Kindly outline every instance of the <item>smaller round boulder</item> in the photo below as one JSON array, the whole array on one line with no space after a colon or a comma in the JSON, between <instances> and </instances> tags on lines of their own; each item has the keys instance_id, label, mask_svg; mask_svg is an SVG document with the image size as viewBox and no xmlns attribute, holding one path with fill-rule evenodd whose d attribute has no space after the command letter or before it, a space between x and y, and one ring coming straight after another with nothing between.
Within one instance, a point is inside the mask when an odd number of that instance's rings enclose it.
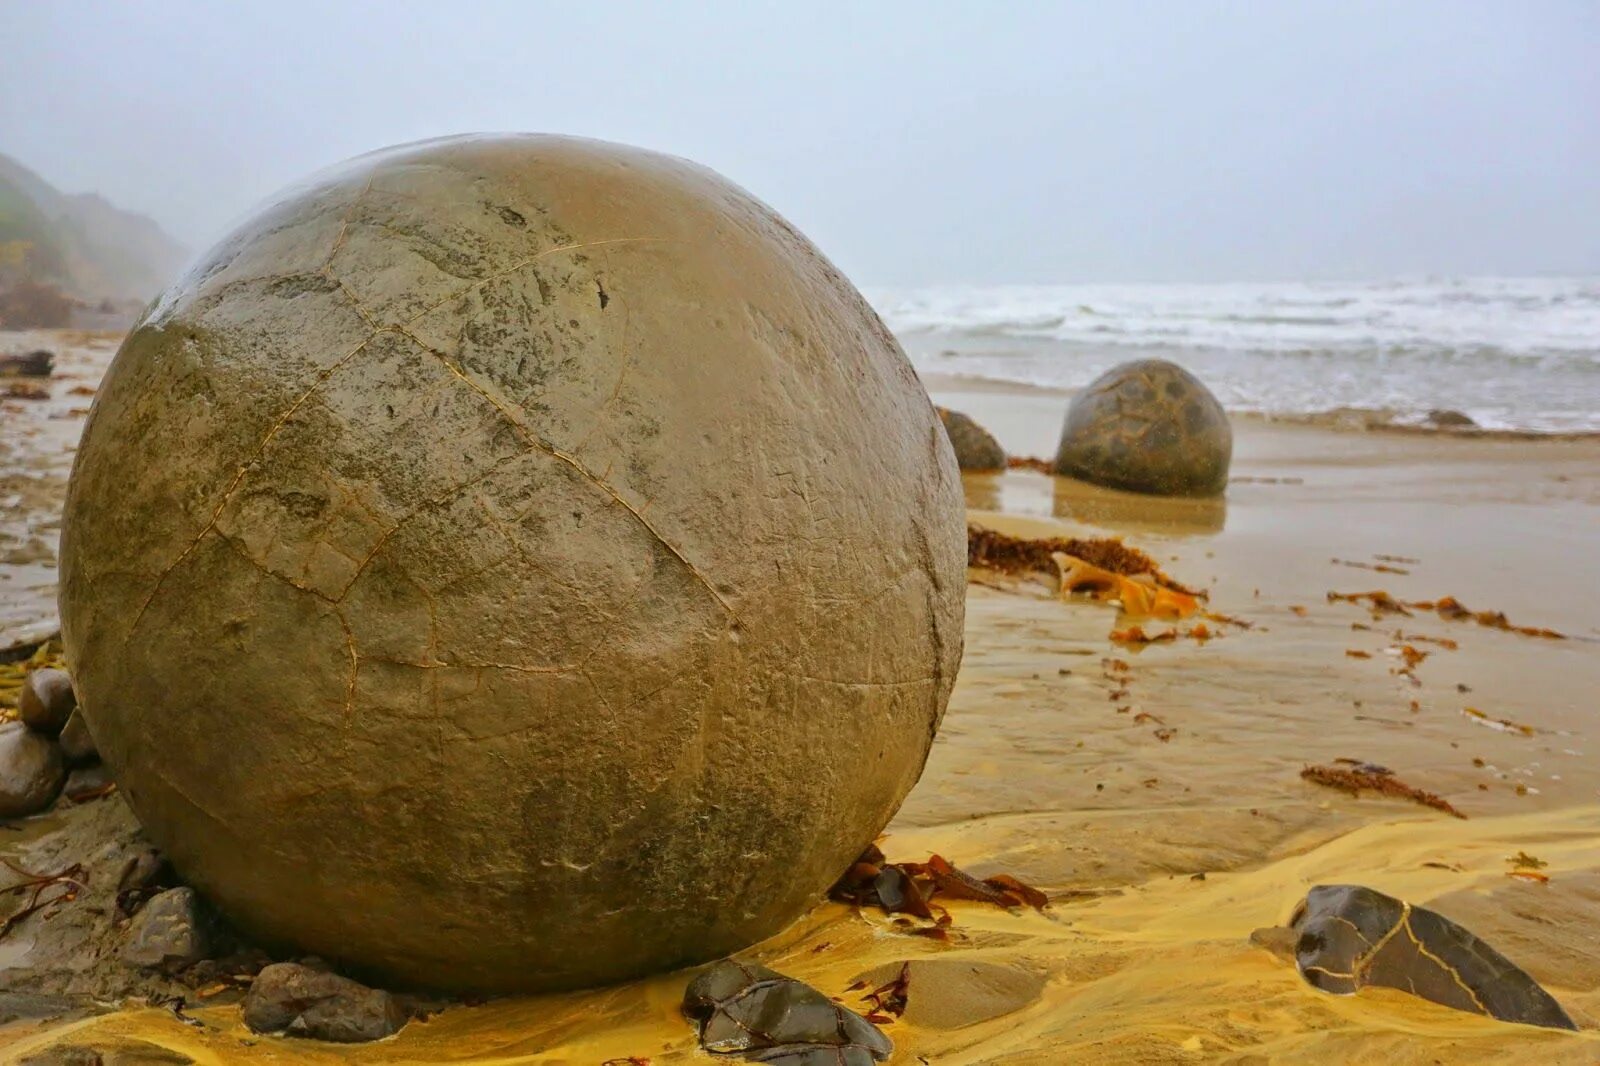
<instances>
[{"instance_id":1,"label":"smaller round boulder","mask_svg":"<svg viewBox=\"0 0 1600 1066\"><path fill-rule=\"evenodd\" d=\"M0 731L0 818L19 818L39 812L49 806L61 791L66 775L66 771L60 750L54 741L19 725L13 725Z\"/></svg>"},{"instance_id":2,"label":"smaller round boulder","mask_svg":"<svg viewBox=\"0 0 1600 1066\"><path fill-rule=\"evenodd\" d=\"M1076 396L1068 408L1054 466L1055 473L1113 488L1156 495L1200 497L1220 495L1225 489L1232 452L1232 430L1223 408L1206 386L1181 366L1162 360L1140 360L1113 367Z\"/></svg>"},{"instance_id":3,"label":"smaller round boulder","mask_svg":"<svg viewBox=\"0 0 1600 1066\"><path fill-rule=\"evenodd\" d=\"M939 407L937 411L952 445L961 471L988 471L1005 470L1008 457L995 438L972 418L962 413Z\"/></svg>"},{"instance_id":4,"label":"smaller round boulder","mask_svg":"<svg viewBox=\"0 0 1600 1066\"><path fill-rule=\"evenodd\" d=\"M62 731L77 703L69 675L63 670L46 668L32 671L24 679L17 705L20 719L30 728L50 736L56 736Z\"/></svg>"}]
</instances>

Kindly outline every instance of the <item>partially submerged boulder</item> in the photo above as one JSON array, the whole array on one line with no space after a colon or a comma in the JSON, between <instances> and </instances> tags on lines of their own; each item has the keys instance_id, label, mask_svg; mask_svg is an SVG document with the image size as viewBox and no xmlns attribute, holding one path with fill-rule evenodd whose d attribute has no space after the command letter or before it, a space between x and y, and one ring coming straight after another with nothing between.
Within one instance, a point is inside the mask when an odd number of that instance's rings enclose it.
<instances>
[{"instance_id":1,"label":"partially submerged boulder","mask_svg":"<svg viewBox=\"0 0 1600 1066\"><path fill-rule=\"evenodd\" d=\"M1150 359L1121 364L1104 373L1071 400L1065 419L1053 469L1058 474L1117 489L1163 496L1207 497L1221 494L1226 487L1232 452L1232 430L1225 411L1204 384L1180 366L1164 360Z\"/></svg>"},{"instance_id":2,"label":"partially submerged boulder","mask_svg":"<svg viewBox=\"0 0 1600 1066\"><path fill-rule=\"evenodd\" d=\"M1338 994L1350 994L1369 984L1399 989L1449 1007L1512 1022L1563 1029L1577 1028L1558 1002L1531 977L1482 940L1438 914L1360 885L1327 885L1312 888L1291 921L1294 957L1301 973L1314 987ZM1277 938L1262 936L1255 938L1270 949Z\"/></svg>"},{"instance_id":3,"label":"partially submerged boulder","mask_svg":"<svg viewBox=\"0 0 1600 1066\"><path fill-rule=\"evenodd\" d=\"M964 471L983 472L1004 470L1007 466L1007 456L997 440L971 417L959 412L941 407L936 409L948 435L960 469Z\"/></svg>"},{"instance_id":4,"label":"partially submerged boulder","mask_svg":"<svg viewBox=\"0 0 1600 1066\"><path fill-rule=\"evenodd\" d=\"M0 728L0 818L19 818L42 811L55 801L61 790L66 777L66 770L60 750L54 741L16 722Z\"/></svg>"},{"instance_id":5,"label":"partially submerged boulder","mask_svg":"<svg viewBox=\"0 0 1600 1066\"><path fill-rule=\"evenodd\" d=\"M343 1043L357 1043L383 1039L399 1031L408 1020L404 1008L389 992L371 988L337 974L295 963L278 963L264 967L253 981L243 1003L243 1021L253 1031Z\"/></svg>"},{"instance_id":6,"label":"partially submerged boulder","mask_svg":"<svg viewBox=\"0 0 1600 1066\"><path fill-rule=\"evenodd\" d=\"M781 1066L863 1066L889 1058L894 1045L873 1023L834 1002L813 987L757 964L725 960L696 977L686 989L682 1011L699 1025L701 1047L706 1051Z\"/></svg>"},{"instance_id":7,"label":"partially submerged boulder","mask_svg":"<svg viewBox=\"0 0 1600 1066\"><path fill-rule=\"evenodd\" d=\"M962 489L947 439L903 352L860 295L811 244L762 203L698 165L634 149L552 136L443 139L367 155L286 193L206 256L151 307L106 374L76 460L61 537L63 635L85 717L122 793L175 869L255 940L296 945L405 985L487 990L589 986L726 954L784 928L884 826L920 773L959 664L964 590Z\"/></svg>"}]
</instances>

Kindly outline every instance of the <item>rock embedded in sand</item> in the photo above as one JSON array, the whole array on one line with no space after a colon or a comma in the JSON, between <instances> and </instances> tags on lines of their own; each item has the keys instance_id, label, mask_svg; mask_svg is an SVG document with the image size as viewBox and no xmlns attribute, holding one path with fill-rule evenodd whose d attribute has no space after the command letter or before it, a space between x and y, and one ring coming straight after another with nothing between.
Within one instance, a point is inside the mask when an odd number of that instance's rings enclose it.
<instances>
[{"instance_id":1,"label":"rock embedded in sand","mask_svg":"<svg viewBox=\"0 0 1600 1066\"><path fill-rule=\"evenodd\" d=\"M18 697L18 714L23 723L34 730L52 737L60 734L77 703L70 677L65 671L51 668L32 670L25 678Z\"/></svg>"},{"instance_id":2,"label":"rock embedded in sand","mask_svg":"<svg viewBox=\"0 0 1600 1066\"><path fill-rule=\"evenodd\" d=\"M341 1043L358 1043L382 1039L399 1031L407 1021L406 1012L391 994L326 971L294 963L277 963L263 968L252 983L243 1003L243 1020L250 1030Z\"/></svg>"},{"instance_id":3,"label":"rock embedded in sand","mask_svg":"<svg viewBox=\"0 0 1600 1066\"><path fill-rule=\"evenodd\" d=\"M61 617L82 708L123 795L179 873L254 937L326 955L405 984L489 991L589 986L721 955L776 932L813 903L894 812L923 767L959 663L964 595L962 486L947 437L899 346L853 287L794 229L749 195L690 162L602 143L553 137L498 136L443 139L367 155L287 193L225 240L151 307L107 372L78 453L63 525Z\"/></svg>"},{"instance_id":4,"label":"rock embedded in sand","mask_svg":"<svg viewBox=\"0 0 1600 1066\"><path fill-rule=\"evenodd\" d=\"M1332 885L1312 887L1290 925L1296 936L1294 951L1300 973L1316 988L1347 995L1369 984L1395 988L1452 1008L1487 1015L1503 1021L1565 1029L1577 1028L1560 1005L1531 977L1482 940L1442 916L1362 886Z\"/></svg>"},{"instance_id":5,"label":"rock embedded in sand","mask_svg":"<svg viewBox=\"0 0 1600 1066\"><path fill-rule=\"evenodd\" d=\"M216 938L215 921L206 904L191 887L177 887L153 896L132 918L122 955L123 961L131 965L174 972L207 958L214 950Z\"/></svg>"},{"instance_id":6,"label":"rock embedded in sand","mask_svg":"<svg viewBox=\"0 0 1600 1066\"><path fill-rule=\"evenodd\" d=\"M18 1066L188 1066L196 1061L182 1052L137 1039L120 1037L90 1044L69 1043L52 1045L18 1060Z\"/></svg>"},{"instance_id":7,"label":"rock embedded in sand","mask_svg":"<svg viewBox=\"0 0 1600 1066\"><path fill-rule=\"evenodd\" d=\"M65 781L66 771L61 752L55 741L32 731L17 722L0 728L0 818L19 818L44 810L57 798Z\"/></svg>"},{"instance_id":8,"label":"rock embedded in sand","mask_svg":"<svg viewBox=\"0 0 1600 1066\"><path fill-rule=\"evenodd\" d=\"M75 710L69 717L58 738L62 755L69 766L79 766L94 762L99 758L97 747L93 738L90 734L83 713Z\"/></svg>"},{"instance_id":9,"label":"rock embedded in sand","mask_svg":"<svg viewBox=\"0 0 1600 1066\"><path fill-rule=\"evenodd\" d=\"M1203 497L1220 495L1226 487L1232 452L1232 432L1226 413L1211 392L1197 378L1175 363L1151 359L1120 364L1098 377L1072 400L1066 415L1054 465L1055 473L1108 487L1153 495Z\"/></svg>"},{"instance_id":10,"label":"rock embedded in sand","mask_svg":"<svg viewBox=\"0 0 1600 1066\"><path fill-rule=\"evenodd\" d=\"M948 435L960 470L977 472L998 471L1007 469L1007 456L995 438L972 418L964 414L940 407L936 409Z\"/></svg>"},{"instance_id":11,"label":"rock embedded in sand","mask_svg":"<svg viewBox=\"0 0 1600 1066\"><path fill-rule=\"evenodd\" d=\"M114 782L107 767L102 762L72 769L67 776L62 792L69 800L75 803L88 801L108 794L114 787Z\"/></svg>"},{"instance_id":12,"label":"rock embedded in sand","mask_svg":"<svg viewBox=\"0 0 1600 1066\"><path fill-rule=\"evenodd\" d=\"M687 987L683 1004L684 1015L699 1023L701 1047L708 1052L783 1066L865 1066L888 1058L893 1050L893 1042L865 1018L837 1004L813 987L757 964L725 960L696 977Z\"/></svg>"}]
</instances>

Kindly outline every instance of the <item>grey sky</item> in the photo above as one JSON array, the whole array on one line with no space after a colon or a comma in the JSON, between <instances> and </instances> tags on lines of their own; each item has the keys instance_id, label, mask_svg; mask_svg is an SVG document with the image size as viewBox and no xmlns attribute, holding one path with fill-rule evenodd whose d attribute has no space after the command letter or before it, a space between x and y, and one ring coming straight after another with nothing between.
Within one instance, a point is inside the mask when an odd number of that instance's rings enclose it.
<instances>
[{"instance_id":1,"label":"grey sky","mask_svg":"<svg viewBox=\"0 0 1600 1066\"><path fill-rule=\"evenodd\" d=\"M539 130L587 135L670 151L713 166L787 214L858 282L1218 280L1600 271L1600 3L1254 3L938 4L931 0L836 7L809 1L784 4L456 3L85 3L0 0L0 147L66 191L96 190L155 217L197 249L270 192L320 167L382 145L466 130Z\"/></svg>"}]
</instances>

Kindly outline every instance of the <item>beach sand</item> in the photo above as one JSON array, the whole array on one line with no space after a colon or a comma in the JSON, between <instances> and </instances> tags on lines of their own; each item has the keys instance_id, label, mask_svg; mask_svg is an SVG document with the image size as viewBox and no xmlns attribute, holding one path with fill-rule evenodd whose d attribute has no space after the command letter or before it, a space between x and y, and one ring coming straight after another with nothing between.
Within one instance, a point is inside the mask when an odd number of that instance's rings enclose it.
<instances>
[{"instance_id":1,"label":"beach sand","mask_svg":"<svg viewBox=\"0 0 1600 1066\"><path fill-rule=\"evenodd\" d=\"M1209 591L1211 609L1250 622L1211 639L1122 648L1107 638L1122 623L1114 608L1079 598L1062 603L1048 584L970 575L964 667L924 776L880 844L891 860L920 861L937 852L975 874L1011 873L1057 897L1043 914L954 902L950 943L903 935L884 916L829 902L745 955L866 1009L850 986L861 973L896 960L939 958L1009 965L1044 977L1042 993L1003 1016L952 1030L935 1018L889 1025L898 1063L1229 1062L1596 1062L1600 1051L1600 618L1591 553L1600 539L1600 443L1348 432L1237 419L1234 477L1225 505L1135 498L1027 472L966 476L970 521L1021 535L1119 535L1154 554L1177 580ZM0 1029L0 1054L16 1057L58 1041L144 1039L204 1062L459 1062L596 1064L635 1055L658 1064L707 1061L678 1008L688 971L594 992L505 1000L448 1010L382 1044L345 1048L253 1036L233 1008L191 1008L197 1029L161 1009L130 1009L61 1027L22 1022ZM1289 964L1249 942L1253 929L1283 923L1311 885L1360 883L1434 909L1464 924L1541 980L1583 1028L1575 1034L1500 1023L1382 989L1339 998L1309 988ZM975 416L1015 455L1050 455L1065 395L929 380L934 400ZM1348 796L1301 780L1302 766L1341 758L1381 763L1406 782L1441 795L1468 816L1463 820L1400 800ZM1378 590L1412 601L1452 595L1474 610L1504 611L1515 624L1558 629L1572 639L1547 640L1419 612L1375 619L1363 605L1328 602L1327 593ZM1518 851L1544 859L1548 885L1507 877ZM1430 653L1409 679L1390 649L1404 642ZM1378 564L1380 554L1417 560L1387 574L1331 561Z\"/></svg>"}]
</instances>

